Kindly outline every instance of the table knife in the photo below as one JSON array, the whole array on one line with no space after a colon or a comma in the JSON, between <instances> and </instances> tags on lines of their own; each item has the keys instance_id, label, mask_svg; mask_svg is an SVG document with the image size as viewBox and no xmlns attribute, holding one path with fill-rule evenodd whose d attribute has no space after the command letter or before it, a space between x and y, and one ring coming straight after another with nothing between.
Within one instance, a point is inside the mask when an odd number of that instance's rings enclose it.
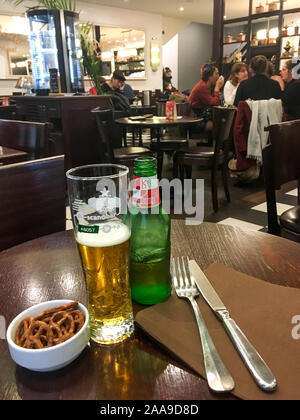
<instances>
[{"instance_id":1,"label":"table knife","mask_svg":"<svg viewBox=\"0 0 300 420\"><path fill-rule=\"evenodd\" d=\"M277 386L277 382L275 377L269 368L253 346L231 317L227 309L203 272L195 261L191 260L190 263L190 271L199 290L203 297L219 319L221 320L227 332L244 362L252 375L258 386L263 390L267 392L271 392L275 390Z\"/></svg>"}]
</instances>

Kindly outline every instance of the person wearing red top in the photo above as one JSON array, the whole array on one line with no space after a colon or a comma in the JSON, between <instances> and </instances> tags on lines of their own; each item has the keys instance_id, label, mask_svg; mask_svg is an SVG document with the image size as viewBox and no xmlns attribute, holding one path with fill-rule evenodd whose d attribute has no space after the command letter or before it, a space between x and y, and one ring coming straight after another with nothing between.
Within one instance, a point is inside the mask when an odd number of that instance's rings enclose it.
<instances>
[{"instance_id":1,"label":"person wearing red top","mask_svg":"<svg viewBox=\"0 0 300 420\"><path fill-rule=\"evenodd\" d=\"M219 72L217 67L210 63L205 63L201 68L201 79L194 87L189 97L189 100L196 115L203 118L202 127L207 131L212 131L212 125L211 108L220 104L220 90L224 84L224 78L221 76L219 76Z\"/></svg>"}]
</instances>

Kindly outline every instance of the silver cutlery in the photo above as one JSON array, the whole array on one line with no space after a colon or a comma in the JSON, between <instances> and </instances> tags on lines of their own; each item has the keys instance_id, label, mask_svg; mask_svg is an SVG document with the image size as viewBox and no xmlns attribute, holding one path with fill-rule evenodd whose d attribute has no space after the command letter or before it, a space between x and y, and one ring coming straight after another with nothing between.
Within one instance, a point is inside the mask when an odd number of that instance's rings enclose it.
<instances>
[{"instance_id":1,"label":"silver cutlery","mask_svg":"<svg viewBox=\"0 0 300 420\"><path fill-rule=\"evenodd\" d=\"M244 362L258 385L262 389L267 392L271 392L275 390L277 386L277 381L270 369L251 343L230 316L229 312L219 297L211 284L196 262L192 260L190 262L190 266L192 277L203 297L219 319L221 320L227 332Z\"/></svg>"},{"instance_id":2,"label":"silver cutlery","mask_svg":"<svg viewBox=\"0 0 300 420\"><path fill-rule=\"evenodd\" d=\"M206 326L199 308L196 302L195 298L199 296L199 292L190 273L189 262L188 258L185 260L182 256L182 268L179 259L172 258L172 273L174 289L178 297L189 300L193 308L199 330L203 352L204 362L207 379L209 387L214 391L219 393L232 391L235 385L233 379L221 359L216 349Z\"/></svg>"}]
</instances>

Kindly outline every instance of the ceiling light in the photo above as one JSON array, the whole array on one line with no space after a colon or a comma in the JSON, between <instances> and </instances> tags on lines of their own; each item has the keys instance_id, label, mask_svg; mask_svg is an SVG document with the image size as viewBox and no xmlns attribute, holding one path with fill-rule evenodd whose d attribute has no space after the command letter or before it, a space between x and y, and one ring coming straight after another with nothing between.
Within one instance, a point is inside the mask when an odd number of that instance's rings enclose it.
<instances>
[{"instance_id":1,"label":"ceiling light","mask_svg":"<svg viewBox=\"0 0 300 420\"><path fill-rule=\"evenodd\" d=\"M180 9L180 11L184 11L184 7L180 7L179 11Z\"/></svg>"}]
</instances>

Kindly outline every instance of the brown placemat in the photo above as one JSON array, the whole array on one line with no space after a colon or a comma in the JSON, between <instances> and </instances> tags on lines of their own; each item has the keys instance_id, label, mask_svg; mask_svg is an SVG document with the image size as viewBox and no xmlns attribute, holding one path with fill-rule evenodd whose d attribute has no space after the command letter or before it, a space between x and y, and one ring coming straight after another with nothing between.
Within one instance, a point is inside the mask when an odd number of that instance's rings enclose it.
<instances>
[{"instance_id":1,"label":"brown placemat","mask_svg":"<svg viewBox=\"0 0 300 420\"><path fill-rule=\"evenodd\" d=\"M300 341L292 338L292 329L296 326L292 324L292 318L296 315L300 315L300 290L270 284L239 272L227 267L220 263L214 263L205 272L207 276L222 300L229 310L233 318L267 363L276 377L278 384L277 390L270 394L262 391L258 388L234 347L223 327L203 298L199 297L197 301L215 345L222 359L235 381L236 386L233 394L243 399L260 399L275 400L300 399ZM190 303L184 299L179 299L173 294L168 300L139 312L136 317L137 324L149 334L203 377L205 377L202 350L198 331Z\"/></svg>"}]
</instances>

